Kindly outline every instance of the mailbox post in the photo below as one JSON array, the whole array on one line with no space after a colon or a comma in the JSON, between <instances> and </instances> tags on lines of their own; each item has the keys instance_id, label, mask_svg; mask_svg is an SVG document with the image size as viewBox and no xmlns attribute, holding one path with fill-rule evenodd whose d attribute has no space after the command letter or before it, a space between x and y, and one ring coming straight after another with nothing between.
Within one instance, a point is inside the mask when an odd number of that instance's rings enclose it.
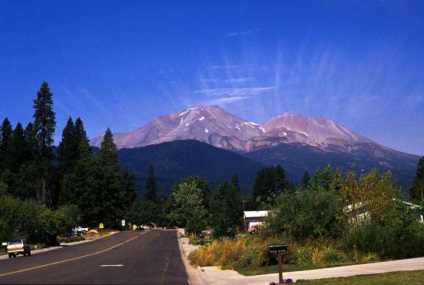
<instances>
[{"instance_id":1,"label":"mailbox post","mask_svg":"<svg viewBox=\"0 0 424 285\"><path fill-rule=\"evenodd\" d=\"M279 284L280 284L284 283L283 279L282 262L282 254L286 252L287 252L287 245L285 244L271 244L273 245L269 245L269 251L272 253L277 253L278 258L278 262L279 280Z\"/></svg>"}]
</instances>

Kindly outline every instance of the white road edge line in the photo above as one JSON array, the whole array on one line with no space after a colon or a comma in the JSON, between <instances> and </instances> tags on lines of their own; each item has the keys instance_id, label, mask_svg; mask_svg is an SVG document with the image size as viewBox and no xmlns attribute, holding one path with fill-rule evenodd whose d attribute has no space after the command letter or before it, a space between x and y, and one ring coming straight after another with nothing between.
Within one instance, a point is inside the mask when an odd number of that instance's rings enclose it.
<instances>
[{"instance_id":1,"label":"white road edge line","mask_svg":"<svg viewBox=\"0 0 424 285\"><path fill-rule=\"evenodd\" d=\"M123 264L111 264L109 265L100 265L100 267L123 267Z\"/></svg>"}]
</instances>

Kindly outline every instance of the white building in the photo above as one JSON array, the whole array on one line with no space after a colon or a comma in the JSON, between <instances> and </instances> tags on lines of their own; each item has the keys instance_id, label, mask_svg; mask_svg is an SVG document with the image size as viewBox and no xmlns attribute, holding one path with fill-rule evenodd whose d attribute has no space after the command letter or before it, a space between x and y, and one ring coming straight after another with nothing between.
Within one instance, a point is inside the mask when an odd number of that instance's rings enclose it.
<instances>
[{"instance_id":1,"label":"white building","mask_svg":"<svg viewBox=\"0 0 424 285\"><path fill-rule=\"evenodd\" d=\"M269 211L244 211L244 221L246 228L247 231L253 227L257 225L259 225L263 223L265 218L268 215Z\"/></svg>"}]
</instances>

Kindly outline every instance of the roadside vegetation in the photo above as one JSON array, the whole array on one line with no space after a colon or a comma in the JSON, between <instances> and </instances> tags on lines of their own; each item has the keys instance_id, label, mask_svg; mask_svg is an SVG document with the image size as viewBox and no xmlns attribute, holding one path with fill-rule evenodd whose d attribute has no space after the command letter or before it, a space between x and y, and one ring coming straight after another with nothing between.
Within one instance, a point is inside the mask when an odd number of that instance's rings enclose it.
<instances>
[{"instance_id":1,"label":"roadside vegetation","mask_svg":"<svg viewBox=\"0 0 424 285\"><path fill-rule=\"evenodd\" d=\"M351 277L337 278L333 278L314 280L299 280L295 283L312 285L316 284L341 285L374 285L378 284L385 285L401 285L405 284L414 285L424 284L424 273L423 269L418 271L413 271L397 272L381 274L364 275L360 275Z\"/></svg>"},{"instance_id":2,"label":"roadside vegetation","mask_svg":"<svg viewBox=\"0 0 424 285\"><path fill-rule=\"evenodd\" d=\"M270 265L275 271L276 256L269 253L268 246L275 243L284 243L288 245L288 251L283 255L287 270L293 270L317 268L372 262L391 259L397 259L424 256L424 224L419 220L423 212L419 205L405 203L400 191L394 188L390 171L381 175L375 169L367 173L363 173L358 177L354 172L347 172L344 176L339 169L334 170L329 166L322 171L318 169L311 178L306 174L296 189L285 189L279 192L256 192L257 196L251 203L259 209L271 209L268 216L256 235L248 235L244 231L233 237L217 237L208 245L200 248L189 255L190 264L202 266L217 266L224 269L235 269L245 274L262 274L267 272ZM271 185L291 185L274 179L269 175L271 181L265 179L266 189L273 189ZM422 205L422 200L416 199L415 202ZM275 167L267 170L276 173Z\"/></svg>"}]
</instances>

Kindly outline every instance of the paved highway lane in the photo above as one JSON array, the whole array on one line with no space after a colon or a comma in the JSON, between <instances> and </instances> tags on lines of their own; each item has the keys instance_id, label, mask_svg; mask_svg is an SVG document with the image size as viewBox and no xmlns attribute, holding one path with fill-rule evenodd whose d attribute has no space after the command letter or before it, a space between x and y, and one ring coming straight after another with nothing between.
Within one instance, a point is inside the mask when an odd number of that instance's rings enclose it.
<instances>
[{"instance_id":1,"label":"paved highway lane","mask_svg":"<svg viewBox=\"0 0 424 285\"><path fill-rule=\"evenodd\" d=\"M188 284L188 278L180 254L177 235L176 231L167 231L153 230L144 232L122 232L91 242L64 248L26 257L19 257L12 259L0 260L0 284Z\"/></svg>"}]
</instances>

